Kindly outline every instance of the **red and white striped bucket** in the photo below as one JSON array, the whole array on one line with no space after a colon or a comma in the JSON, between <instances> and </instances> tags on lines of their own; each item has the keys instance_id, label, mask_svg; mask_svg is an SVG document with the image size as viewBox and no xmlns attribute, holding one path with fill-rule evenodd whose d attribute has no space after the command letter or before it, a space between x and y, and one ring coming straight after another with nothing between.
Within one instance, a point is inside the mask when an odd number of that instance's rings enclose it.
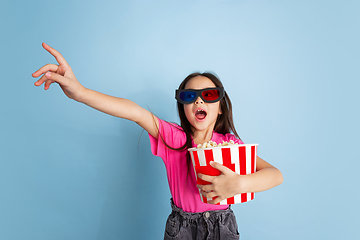
<instances>
[{"instance_id":1,"label":"red and white striped bucket","mask_svg":"<svg viewBox=\"0 0 360 240\"><path fill-rule=\"evenodd\" d=\"M220 175L222 172L210 166L210 161L214 161L222 164L233 171L241 175L246 175L254 173L256 170L256 164L257 148L258 144L242 144L238 145L231 145L218 147L204 148L191 148L187 150L190 152L191 159L193 164L194 170L196 176L197 184L205 185L211 183L204 181L197 177L198 173L214 176ZM243 203L254 199L254 192L244 193L236 195L235 196L221 201L219 204L223 205L241 203ZM211 198L207 198L200 194L202 202L206 203L210 200L213 200L217 197Z\"/></svg>"}]
</instances>

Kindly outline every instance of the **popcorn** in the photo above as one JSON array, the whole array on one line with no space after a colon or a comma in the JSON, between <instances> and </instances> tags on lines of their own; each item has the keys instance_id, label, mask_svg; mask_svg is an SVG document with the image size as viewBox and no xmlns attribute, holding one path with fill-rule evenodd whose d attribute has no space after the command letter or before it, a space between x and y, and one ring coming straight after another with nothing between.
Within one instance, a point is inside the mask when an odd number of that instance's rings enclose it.
<instances>
[{"instance_id":1,"label":"popcorn","mask_svg":"<svg viewBox=\"0 0 360 240\"><path fill-rule=\"evenodd\" d=\"M210 141L203 144L198 144L196 148L207 148L216 147L227 146L238 145L240 144L236 143L232 140L231 140L227 142L228 141L223 141L223 142L218 144L215 142L210 140Z\"/></svg>"}]
</instances>

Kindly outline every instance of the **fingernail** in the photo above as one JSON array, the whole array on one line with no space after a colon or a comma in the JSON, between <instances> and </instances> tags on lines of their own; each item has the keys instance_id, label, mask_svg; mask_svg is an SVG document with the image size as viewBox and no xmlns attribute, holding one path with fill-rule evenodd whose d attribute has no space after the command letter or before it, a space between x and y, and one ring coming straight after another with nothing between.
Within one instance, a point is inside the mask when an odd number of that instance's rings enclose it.
<instances>
[{"instance_id":1,"label":"fingernail","mask_svg":"<svg viewBox=\"0 0 360 240\"><path fill-rule=\"evenodd\" d=\"M52 73L48 72L44 75L49 78L50 78L51 74Z\"/></svg>"}]
</instances>

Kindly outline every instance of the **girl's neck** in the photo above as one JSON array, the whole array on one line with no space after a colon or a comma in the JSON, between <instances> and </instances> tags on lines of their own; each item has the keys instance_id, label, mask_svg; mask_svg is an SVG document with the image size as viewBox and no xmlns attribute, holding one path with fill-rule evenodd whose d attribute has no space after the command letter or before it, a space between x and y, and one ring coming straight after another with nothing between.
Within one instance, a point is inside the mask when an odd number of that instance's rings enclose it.
<instances>
[{"instance_id":1,"label":"girl's neck","mask_svg":"<svg viewBox=\"0 0 360 240\"><path fill-rule=\"evenodd\" d=\"M199 131L195 130L193 136L193 140L195 144L202 144L211 140L213 134L213 130L211 130Z\"/></svg>"}]
</instances>

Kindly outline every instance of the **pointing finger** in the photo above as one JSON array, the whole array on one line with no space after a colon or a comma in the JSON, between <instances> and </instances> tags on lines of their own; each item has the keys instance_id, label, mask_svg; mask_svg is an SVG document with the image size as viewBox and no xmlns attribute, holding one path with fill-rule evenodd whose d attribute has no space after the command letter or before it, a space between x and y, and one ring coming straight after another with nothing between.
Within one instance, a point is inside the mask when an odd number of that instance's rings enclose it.
<instances>
[{"instance_id":1,"label":"pointing finger","mask_svg":"<svg viewBox=\"0 0 360 240\"><path fill-rule=\"evenodd\" d=\"M42 44L42 45L44 49L48 51L51 55L53 55L59 64L67 65L68 67L68 64L65 59L60 53L61 52L59 52L45 43Z\"/></svg>"}]
</instances>

